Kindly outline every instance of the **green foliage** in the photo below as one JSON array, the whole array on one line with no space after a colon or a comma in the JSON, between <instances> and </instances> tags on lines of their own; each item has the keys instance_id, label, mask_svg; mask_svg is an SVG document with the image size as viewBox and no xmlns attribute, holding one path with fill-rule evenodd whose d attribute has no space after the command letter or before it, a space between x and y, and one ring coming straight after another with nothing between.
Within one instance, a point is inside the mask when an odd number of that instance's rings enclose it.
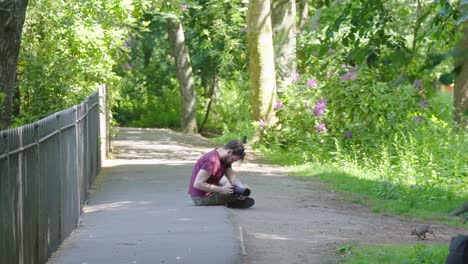
<instances>
[{"instance_id":1,"label":"green foliage","mask_svg":"<svg viewBox=\"0 0 468 264\"><path fill-rule=\"evenodd\" d=\"M358 172L339 174L350 187L346 190L365 194L383 202L374 204L374 211L386 210L404 214L426 214L428 208L436 208L436 214L443 214L467 197L468 180L466 131L456 131L452 122L453 98L451 94L438 92L438 81L448 84L453 80L453 62L457 54L452 48L459 38L457 26L464 20L463 8L457 9L451 1L325 1L298 36L298 75L294 72L278 93L278 102L274 102L279 123L269 128L259 120L252 122L251 90L247 72L248 59L246 39L247 0L226 1L204 0L177 1L105 1L99 0L71 2L39 0L30 3L24 30L19 69L21 115L15 119L18 125L29 122L78 103L99 85L105 83L110 87L115 120L120 125L147 127L179 127L180 95L175 72L175 65L167 39L166 19L171 18L180 20L184 26L186 42L191 56L197 94L198 122L202 121L211 100L211 109L206 128L225 132L222 141L232 138L252 137L256 129L261 129L262 141L256 146L272 156L273 160L283 164L329 164ZM213 91L217 79L221 89Z\"/></svg>"},{"instance_id":2,"label":"green foliage","mask_svg":"<svg viewBox=\"0 0 468 264\"><path fill-rule=\"evenodd\" d=\"M130 126L157 127L180 127L180 101L175 72L175 66L173 60L170 55L170 49L167 39L167 35L165 25L153 20L154 16L146 13L141 22L143 24L147 24L147 30L138 34L133 34L131 38L127 43L131 51L128 59L124 67L120 68L116 73L123 78L119 85L120 91L120 96L116 100L116 104L114 108L114 116L119 125Z\"/></svg>"},{"instance_id":3,"label":"green foliage","mask_svg":"<svg viewBox=\"0 0 468 264\"><path fill-rule=\"evenodd\" d=\"M220 144L224 144L230 140L233 139L237 139L242 140L245 136L248 139L252 138L255 132L255 127L247 123L240 123L238 127L224 130L222 136L213 139L213 141Z\"/></svg>"},{"instance_id":4,"label":"green foliage","mask_svg":"<svg viewBox=\"0 0 468 264\"><path fill-rule=\"evenodd\" d=\"M118 74L122 77L121 87L122 95L114 109L116 119L120 125L124 125L152 127L179 126L179 88L176 80L175 63L170 55L171 50L167 43L166 22L167 17L179 19L183 23L186 43L190 53L197 94L198 115L197 120L201 123L207 110L208 102L212 99L211 109L206 127L219 130L230 131L237 128L241 122L250 123L250 92L245 68L246 64L246 41L243 37L245 33L246 4L241 1L222 2L209 0L181 2L174 1L163 4L155 11L149 10L142 18L141 24L146 21L147 27L145 31L132 36L131 54L126 69L119 70ZM220 89L216 91L212 89L215 79L220 80Z\"/></svg>"},{"instance_id":5,"label":"green foliage","mask_svg":"<svg viewBox=\"0 0 468 264\"><path fill-rule=\"evenodd\" d=\"M337 254L339 254L341 258L340 263L345 263L349 264L354 263L364 264L383 263L394 264L392 263L419 264L425 263L428 264L444 263L448 253L448 247L444 245L429 245L419 244L414 246L404 245L378 246L355 246L351 247L347 245L340 246L339 248L348 248L350 249L343 252L337 250Z\"/></svg>"},{"instance_id":6,"label":"green foliage","mask_svg":"<svg viewBox=\"0 0 468 264\"><path fill-rule=\"evenodd\" d=\"M324 10L320 17L322 28L308 32L300 36L301 52L308 58L315 53L321 56L325 55L330 48L338 52L343 52L346 63L354 65L366 65L370 67L386 67L389 73L405 76L411 78L423 74L422 70L430 70L454 54L446 50L453 47L453 41L456 37L456 19L460 16L460 12L447 1L435 1L431 3L420 1L347 1L338 5L332 5ZM307 68L313 61L309 59L300 62L300 68Z\"/></svg>"},{"instance_id":7,"label":"green foliage","mask_svg":"<svg viewBox=\"0 0 468 264\"><path fill-rule=\"evenodd\" d=\"M352 253L352 249L357 245L349 244L343 244L345 245L341 245L336 248L336 253L339 254L343 255L346 254L350 254Z\"/></svg>"},{"instance_id":8,"label":"green foliage","mask_svg":"<svg viewBox=\"0 0 468 264\"><path fill-rule=\"evenodd\" d=\"M223 88L220 92L219 97L215 99L215 103L212 110L211 117L208 124L212 127L222 128L224 132L239 130L242 127L252 127L251 122L251 90L249 89L248 80L244 78L245 76L240 75L237 80L225 80L222 84Z\"/></svg>"},{"instance_id":9,"label":"green foliage","mask_svg":"<svg viewBox=\"0 0 468 264\"><path fill-rule=\"evenodd\" d=\"M386 200L394 200L401 199L401 194L397 184L394 183L388 180L384 180L377 185L377 194L382 198Z\"/></svg>"},{"instance_id":10,"label":"green foliage","mask_svg":"<svg viewBox=\"0 0 468 264\"><path fill-rule=\"evenodd\" d=\"M21 100L21 115L16 119L18 124L31 122L55 112L72 106L80 102L85 98L101 84L106 84L110 87L115 87L119 79L113 70L121 65L125 56L126 50L124 43L132 26L136 26L133 14L135 8L122 1L102 1L98 0L88 1L39 1L29 2L22 39L19 66L19 77ZM111 94L116 94L115 90L111 90Z\"/></svg>"},{"instance_id":11,"label":"green foliage","mask_svg":"<svg viewBox=\"0 0 468 264\"><path fill-rule=\"evenodd\" d=\"M302 75L296 74L279 93L276 112L279 121L275 126L267 127L258 122L263 135L261 146L275 160L284 164L300 164L304 163L333 164L338 167L349 164L357 171L372 175L372 197L400 204L393 211L406 214L422 203L440 203L441 209L445 206L453 207L452 201L468 195L468 168L466 164L468 157L466 131L457 131L452 121L453 95L437 92L439 76L447 73L453 61L450 49L456 42L454 32L456 11L448 1L436 1L432 3L409 1L349 1L344 5L332 5L322 10L318 29L300 34L298 48L301 55L298 69ZM362 187L354 191L367 193Z\"/></svg>"},{"instance_id":12,"label":"green foliage","mask_svg":"<svg viewBox=\"0 0 468 264\"><path fill-rule=\"evenodd\" d=\"M174 91L163 89L161 97L150 97L147 104L141 105L141 109L145 110L140 115L139 119L129 122L129 126L150 128L153 127L163 127L176 128L180 127L180 101L177 95L173 95Z\"/></svg>"},{"instance_id":13,"label":"green foliage","mask_svg":"<svg viewBox=\"0 0 468 264\"><path fill-rule=\"evenodd\" d=\"M411 252L410 256L412 263L416 263L420 264L421 263L439 263L445 259L441 259L438 261L434 261L433 258L433 254L427 245L417 245L413 247L413 251Z\"/></svg>"},{"instance_id":14,"label":"green foliage","mask_svg":"<svg viewBox=\"0 0 468 264\"><path fill-rule=\"evenodd\" d=\"M241 0L223 2L212 0L200 0L196 2L203 8L191 11L187 16L185 22L188 30L186 34L187 42L192 52L193 66L195 72L197 72L202 82L202 86L206 87L211 79L216 76L229 80L234 80L240 74L245 74L245 68L247 64L246 55L247 46L245 36L245 27L247 11L246 5Z\"/></svg>"},{"instance_id":15,"label":"green foliage","mask_svg":"<svg viewBox=\"0 0 468 264\"><path fill-rule=\"evenodd\" d=\"M453 120L453 116L454 108L453 104L454 100L452 92L439 92L434 96L429 98L429 105L430 105L435 109L437 109L437 113L441 120Z\"/></svg>"}]
</instances>

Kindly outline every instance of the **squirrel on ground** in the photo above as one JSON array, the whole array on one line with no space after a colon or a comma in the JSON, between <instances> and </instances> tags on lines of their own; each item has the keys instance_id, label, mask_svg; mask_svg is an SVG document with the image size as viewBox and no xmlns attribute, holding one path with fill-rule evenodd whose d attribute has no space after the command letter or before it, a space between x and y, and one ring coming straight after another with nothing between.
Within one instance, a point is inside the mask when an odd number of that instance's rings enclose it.
<instances>
[{"instance_id":1,"label":"squirrel on ground","mask_svg":"<svg viewBox=\"0 0 468 264\"><path fill-rule=\"evenodd\" d=\"M422 224L424 225L421 225L412 230L411 235L415 235L419 237L418 238L420 241L421 239L424 240L426 239L426 233L432 234L435 238L435 235L433 231L431 226L426 224Z\"/></svg>"}]
</instances>

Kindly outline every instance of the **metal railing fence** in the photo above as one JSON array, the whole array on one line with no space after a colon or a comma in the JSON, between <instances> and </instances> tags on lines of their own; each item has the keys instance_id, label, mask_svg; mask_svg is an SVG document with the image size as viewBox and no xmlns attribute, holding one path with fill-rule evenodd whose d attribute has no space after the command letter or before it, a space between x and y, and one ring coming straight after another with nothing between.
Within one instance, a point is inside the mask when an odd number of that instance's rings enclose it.
<instances>
[{"instance_id":1,"label":"metal railing fence","mask_svg":"<svg viewBox=\"0 0 468 264\"><path fill-rule=\"evenodd\" d=\"M88 196L88 191L101 166L101 159L99 145L99 96L96 92L80 104L72 108L58 112L37 122L13 129L0 131L0 263L11 264L24 264L45 263L49 257L77 226L79 221L80 211Z\"/></svg>"}]
</instances>

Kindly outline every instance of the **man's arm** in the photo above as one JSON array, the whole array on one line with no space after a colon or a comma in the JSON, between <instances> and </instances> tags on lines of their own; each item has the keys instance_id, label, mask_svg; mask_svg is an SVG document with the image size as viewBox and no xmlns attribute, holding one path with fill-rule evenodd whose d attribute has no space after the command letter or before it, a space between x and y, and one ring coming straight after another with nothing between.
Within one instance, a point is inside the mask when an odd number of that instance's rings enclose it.
<instances>
[{"instance_id":1,"label":"man's arm","mask_svg":"<svg viewBox=\"0 0 468 264\"><path fill-rule=\"evenodd\" d=\"M245 188L244 184L242 184L242 183L238 177L237 177L232 169L233 168L228 168L227 170L226 168L225 175L226 177L233 186L238 186L242 188Z\"/></svg>"},{"instance_id":2,"label":"man's arm","mask_svg":"<svg viewBox=\"0 0 468 264\"><path fill-rule=\"evenodd\" d=\"M217 192L223 194L232 194L233 190L227 186L219 186L212 184L207 183L206 181L210 178L210 174L208 171L201 169L198 173L195 179L194 183L194 187L200 190L207 192Z\"/></svg>"}]
</instances>

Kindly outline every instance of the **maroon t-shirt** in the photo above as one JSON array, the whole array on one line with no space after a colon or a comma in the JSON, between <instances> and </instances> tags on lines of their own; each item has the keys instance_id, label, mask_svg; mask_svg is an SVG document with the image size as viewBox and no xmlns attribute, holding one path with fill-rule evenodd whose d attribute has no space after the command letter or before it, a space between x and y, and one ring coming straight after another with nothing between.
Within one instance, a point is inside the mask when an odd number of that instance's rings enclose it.
<instances>
[{"instance_id":1,"label":"maroon t-shirt","mask_svg":"<svg viewBox=\"0 0 468 264\"><path fill-rule=\"evenodd\" d=\"M190 181L189 189L188 193L192 196L207 196L211 194L211 192L206 192L202 190L198 189L194 187L194 182L196 177L198 173L201 169L208 171L210 175L210 177L206 182L210 184L218 185L219 182L224 175L226 169L232 167L230 166L224 167L221 161L221 157L215 148L201 157L197 162L192 172L192 175Z\"/></svg>"}]
</instances>

